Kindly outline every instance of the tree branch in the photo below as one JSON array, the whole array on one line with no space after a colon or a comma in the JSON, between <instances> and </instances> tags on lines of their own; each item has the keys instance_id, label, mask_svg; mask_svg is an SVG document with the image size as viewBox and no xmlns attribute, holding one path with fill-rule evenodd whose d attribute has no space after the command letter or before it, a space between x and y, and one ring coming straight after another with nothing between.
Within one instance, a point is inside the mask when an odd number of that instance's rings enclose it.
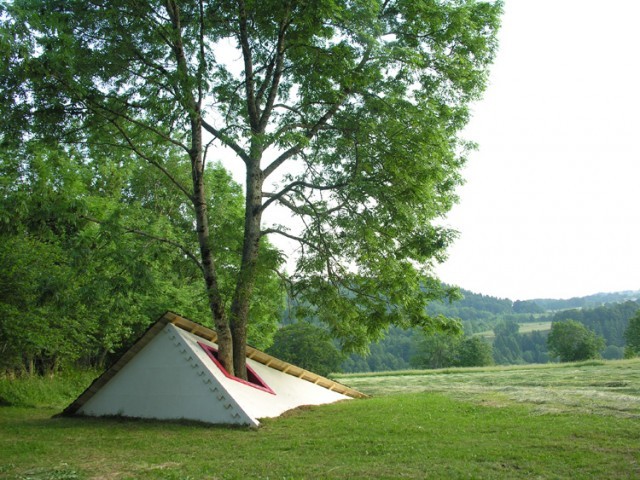
<instances>
[{"instance_id":1,"label":"tree branch","mask_svg":"<svg viewBox=\"0 0 640 480\"><path fill-rule=\"evenodd\" d=\"M259 71L264 68L265 70L265 78L257 92L256 97L257 102L261 102L269 83L268 80L271 76L276 63L277 55L274 55L270 61L267 66L257 70Z\"/></svg>"},{"instance_id":2,"label":"tree branch","mask_svg":"<svg viewBox=\"0 0 640 480\"><path fill-rule=\"evenodd\" d=\"M357 141L354 142L355 154L355 163L353 167L353 171L348 178L341 182L327 185L319 185L303 181L294 181L287 185L278 192L276 193L263 193L263 196L269 198L262 206L261 209L263 211L276 201L278 201L286 206L290 208L292 204L288 205L282 201L283 197L289 192L298 187L320 191L334 190L342 188L350 184L356 177L358 173L360 164L359 162L358 147ZM297 210L292 209L295 213Z\"/></svg>"},{"instance_id":3,"label":"tree branch","mask_svg":"<svg viewBox=\"0 0 640 480\"><path fill-rule=\"evenodd\" d=\"M175 247L182 251L186 256L194 262L201 271L203 270L202 265L196 256L189 250L178 242L150 234L141 230L121 226L122 229L129 233L132 233L162 243ZM83 215L80 217L92 222L101 225L105 223L97 219Z\"/></svg>"},{"instance_id":4,"label":"tree branch","mask_svg":"<svg viewBox=\"0 0 640 480\"><path fill-rule=\"evenodd\" d=\"M342 86L341 91L341 99L333 104L327 111L305 135L306 138L310 140L320 131L337 112L347 99L352 92L350 88ZM304 147L300 142L283 153L264 169L264 180L270 175L287 160L302 151ZM362 58L357 66L353 72L359 72L366 64L370 60L372 47L370 45L364 53Z\"/></svg>"},{"instance_id":5,"label":"tree branch","mask_svg":"<svg viewBox=\"0 0 640 480\"><path fill-rule=\"evenodd\" d=\"M227 136L221 131L217 129L202 118L202 126L210 133L224 144L236 152L247 165L251 160L250 156L235 142Z\"/></svg>"},{"instance_id":6,"label":"tree branch","mask_svg":"<svg viewBox=\"0 0 640 480\"><path fill-rule=\"evenodd\" d=\"M199 0L199 7L199 62L197 75L198 85L198 105L201 105L203 98L203 81L207 67L205 53L205 35L204 12L203 0Z\"/></svg>"},{"instance_id":7,"label":"tree branch","mask_svg":"<svg viewBox=\"0 0 640 480\"><path fill-rule=\"evenodd\" d=\"M312 139L320 130L337 112L347 99L350 91L346 87L343 91L343 95L341 100L333 104L331 107L305 135L308 140ZM304 148L303 144L299 143L283 153L264 169L263 178L265 179L269 176L287 160L301 152Z\"/></svg>"},{"instance_id":8,"label":"tree branch","mask_svg":"<svg viewBox=\"0 0 640 480\"><path fill-rule=\"evenodd\" d=\"M118 112L103 105L98 104L98 108L99 108L109 113L135 125L149 131L160 138L188 152L189 152L189 148L185 145L178 141L173 139L172 137L157 129L128 115ZM94 112L96 111L94 108Z\"/></svg>"},{"instance_id":9,"label":"tree branch","mask_svg":"<svg viewBox=\"0 0 640 480\"><path fill-rule=\"evenodd\" d=\"M254 81L253 62L251 48L249 42L249 35L247 29L247 10L244 0L238 0L239 18L239 37L244 61L245 87L246 96L249 119L252 130L255 133L259 131L259 117L260 119L259 109L256 100Z\"/></svg>"},{"instance_id":10,"label":"tree branch","mask_svg":"<svg viewBox=\"0 0 640 480\"><path fill-rule=\"evenodd\" d=\"M258 125L258 129L261 133L265 130L272 112L283 71L285 51L285 33L291 21L287 19L288 20L283 20L280 27L276 49L276 56L275 67L268 96ZM286 16L287 17L289 16L289 11L288 9ZM265 82L266 84L267 78L266 77Z\"/></svg>"},{"instance_id":11,"label":"tree branch","mask_svg":"<svg viewBox=\"0 0 640 480\"><path fill-rule=\"evenodd\" d=\"M300 243L308 246L316 251L321 252L321 248L314 244L303 238L275 228L269 228L261 231L260 234L261 236L265 236L271 234L277 234L289 239L296 241Z\"/></svg>"},{"instance_id":12,"label":"tree branch","mask_svg":"<svg viewBox=\"0 0 640 480\"><path fill-rule=\"evenodd\" d=\"M160 170L182 193L184 193L189 200L193 201L193 197L189 190L185 187L165 168L158 162L147 155L139 149L120 125L113 119L106 119L118 130L133 152L141 158Z\"/></svg>"},{"instance_id":13,"label":"tree branch","mask_svg":"<svg viewBox=\"0 0 640 480\"><path fill-rule=\"evenodd\" d=\"M277 201L283 205L288 208L294 213L298 215L305 215L305 212L301 208L290 201L288 199L284 198L284 194L275 199L276 194L271 193L267 192L263 192L262 196L266 198L271 198L273 201L269 201L269 205L275 201ZM266 207L263 205L262 210L264 211Z\"/></svg>"},{"instance_id":14,"label":"tree branch","mask_svg":"<svg viewBox=\"0 0 640 480\"><path fill-rule=\"evenodd\" d=\"M263 193L263 196L270 198L262 205L261 210L263 211L274 202L278 201L286 206L290 206L282 201L284 196L289 192L297 187L301 187L321 191L332 190L342 188L350 183L350 180L331 185L317 185L302 181L296 181L291 183L275 194L271 193Z\"/></svg>"}]
</instances>

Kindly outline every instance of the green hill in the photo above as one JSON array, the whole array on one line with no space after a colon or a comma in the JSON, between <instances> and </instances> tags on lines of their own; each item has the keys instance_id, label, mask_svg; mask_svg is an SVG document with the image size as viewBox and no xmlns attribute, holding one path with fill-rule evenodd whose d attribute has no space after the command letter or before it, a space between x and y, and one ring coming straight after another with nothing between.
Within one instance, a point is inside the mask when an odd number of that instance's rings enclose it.
<instances>
[{"instance_id":1,"label":"green hill","mask_svg":"<svg viewBox=\"0 0 640 480\"><path fill-rule=\"evenodd\" d=\"M496 327L502 324L517 324L513 338L501 339L494 347L494 360L500 364L525 363L544 363L549 360L546 350L546 335L553 321L573 319L583 323L605 339L606 347L602 354L606 359L622 358L624 349L624 333L629 320L640 307L640 302L635 301L640 295L640 291L602 293L569 300L540 300L516 301L479 294L462 289L462 299L452 302L435 302L428 307L431 315L440 315L461 320L465 335L477 335L494 344ZM370 354L366 356L351 355L341 366L345 372L358 372L394 370L412 368L412 360L420 346L422 335L420 331L391 328L384 340L370 345ZM580 304L580 308L570 307Z\"/></svg>"}]
</instances>

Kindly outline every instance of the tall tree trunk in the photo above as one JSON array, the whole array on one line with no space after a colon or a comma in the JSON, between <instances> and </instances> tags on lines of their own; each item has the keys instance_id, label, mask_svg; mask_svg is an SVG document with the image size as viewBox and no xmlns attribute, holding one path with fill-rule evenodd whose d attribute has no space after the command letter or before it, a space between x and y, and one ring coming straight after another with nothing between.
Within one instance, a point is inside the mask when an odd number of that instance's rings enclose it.
<instances>
[{"instance_id":1,"label":"tall tree trunk","mask_svg":"<svg viewBox=\"0 0 640 480\"><path fill-rule=\"evenodd\" d=\"M178 2L174 0L167 0L166 10L174 29L175 36L171 45L177 64L177 68L181 82L180 86L183 104L189 116L191 131L191 148L189 152L192 170L193 192L192 200L194 205L196 216L196 227L201 256L203 273L210 307L217 336L218 350L218 359L229 374L234 375L233 350L232 334L226 316L224 306L218 286L214 260L209 243L210 239L209 232L206 197L204 182L205 169L202 136L202 116L201 107L202 103L201 92L195 97L189 79L190 75L182 41L182 27ZM200 58L200 68L204 68L205 58Z\"/></svg>"},{"instance_id":2,"label":"tall tree trunk","mask_svg":"<svg viewBox=\"0 0 640 480\"><path fill-rule=\"evenodd\" d=\"M196 115L192 120L192 149L190 153L192 166L193 194L193 202L196 214L196 227L208 300L217 336L218 352L218 359L229 374L234 375L235 371L233 359L233 347L232 334L226 316L223 302L218 287L214 261L209 242L210 240L207 210L206 195L204 184L204 168L201 119L200 115Z\"/></svg>"},{"instance_id":3,"label":"tall tree trunk","mask_svg":"<svg viewBox=\"0 0 640 480\"><path fill-rule=\"evenodd\" d=\"M260 239L262 194L263 175L259 167L257 160L254 165L247 165L247 176L245 220L242 259L231 309L231 327L233 339L233 353L236 375L241 378L246 379L246 357L247 329L251 299L255 283Z\"/></svg>"}]
</instances>

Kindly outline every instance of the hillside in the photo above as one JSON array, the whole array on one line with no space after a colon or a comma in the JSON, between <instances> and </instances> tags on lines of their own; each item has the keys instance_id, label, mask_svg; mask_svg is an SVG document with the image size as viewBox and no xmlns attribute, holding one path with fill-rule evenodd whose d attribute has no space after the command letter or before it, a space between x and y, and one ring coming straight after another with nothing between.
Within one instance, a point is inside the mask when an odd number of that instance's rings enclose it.
<instances>
[{"instance_id":1,"label":"hillside","mask_svg":"<svg viewBox=\"0 0 640 480\"><path fill-rule=\"evenodd\" d=\"M629 320L640 307L640 291L601 293L573 299L547 299L520 301L483 295L462 289L462 299L451 303L437 302L429 305L429 314L461 319L465 335L479 335L492 344L494 361L498 364L545 363L550 361L546 350L546 335L553 321L572 319L579 321L605 339L606 346L601 355L607 359L622 359L625 344L623 335ZM415 367L436 368L447 365L440 363L419 364L414 360L423 348L446 348L442 345L426 347L421 331L391 328L383 340L370 345L370 354L366 356L352 355L342 365L344 372L358 372L395 370ZM496 340L495 328L500 325L506 325L500 337Z\"/></svg>"},{"instance_id":2,"label":"hillside","mask_svg":"<svg viewBox=\"0 0 640 480\"><path fill-rule=\"evenodd\" d=\"M593 308L614 303L621 303L629 301L636 301L640 299L640 290L606 293L599 293L582 297L578 297L567 299L553 299L513 300L506 298L493 297L461 289L462 299L451 303L437 302L429 306L431 312L462 319L475 321L494 318L500 315L532 315L546 313L551 313L561 310L585 308Z\"/></svg>"},{"instance_id":3,"label":"hillside","mask_svg":"<svg viewBox=\"0 0 640 480\"><path fill-rule=\"evenodd\" d=\"M546 311L553 311L569 309L587 308L591 308L604 305L611 303L620 303L628 301L638 301L640 298L640 289L633 291L627 291L608 293L599 293L583 297L576 297L568 299L535 299L531 301Z\"/></svg>"}]
</instances>

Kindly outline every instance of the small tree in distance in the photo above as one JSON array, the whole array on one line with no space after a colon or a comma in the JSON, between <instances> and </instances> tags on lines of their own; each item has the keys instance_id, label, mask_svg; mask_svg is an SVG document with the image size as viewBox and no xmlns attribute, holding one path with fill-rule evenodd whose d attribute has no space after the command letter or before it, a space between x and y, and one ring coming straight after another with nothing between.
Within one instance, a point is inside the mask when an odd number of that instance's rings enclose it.
<instances>
[{"instance_id":1,"label":"small tree in distance","mask_svg":"<svg viewBox=\"0 0 640 480\"><path fill-rule=\"evenodd\" d=\"M467 367L492 365L494 363L492 346L479 336L465 337L458 335L439 334L427 334L417 344L410 364L416 368L434 369L452 367Z\"/></svg>"},{"instance_id":2,"label":"small tree in distance","mask_svg":"<svg viewBox=\"0 0 640 480\"><path fill-rule=\"evenodd\" d=\"M319 327L306 322L298 322L282 327L275 335L273 345L267 350L269 354L323 376L339 371L340 364L343 358L341 353L336 347L327 331Z\"/></svg>"},{"instance_id":3,"label":"small tree in distance","mask_svg":"<svg viewBox=\"0 0 640 480\"><path fill-rule=\"evenodd\" d=\"M628 327L625 331L625 335L626 345L624 354L625 358L631 358L636 356L640 356L640 309L635 315L635 316L630 319Z\"/></svg>"},{"instance_id":4,"label":"small tree in distance","mask_svg":"<svg viewBox=\"0 0 640 480\"><path fill-rule=\"evenodd\" d=\"M552 357L558 357L561 362L580 361L595 358L599 358L600 352L604 347L605 343L603 338L597 335L582 324L574 320L568 320L553 323L547 341L549 352Z\"/></svg>"},{"instance_id":5,"label":"small tree in distance","mask_svg":"<svg viewBox=\"0 0 640 480\"><path fill-rule=\"evenodd\" d=\"M494 363L492 346L485 340L478 336L473 336L464 339L459 345L457 351L457 359L456 366L463 367L483 366L492 365Z\"/></svg>"}]
</instances>

